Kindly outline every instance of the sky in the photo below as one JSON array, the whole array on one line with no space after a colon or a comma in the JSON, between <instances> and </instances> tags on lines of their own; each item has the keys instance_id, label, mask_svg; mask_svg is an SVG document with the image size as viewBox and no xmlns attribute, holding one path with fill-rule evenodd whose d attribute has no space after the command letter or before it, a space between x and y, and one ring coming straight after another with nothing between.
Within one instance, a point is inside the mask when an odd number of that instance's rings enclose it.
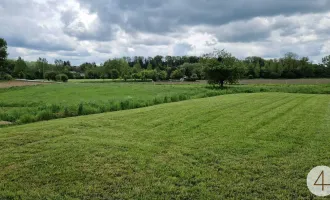
<instances>
[{"instance_id":1,"label":"sky","mask_svg":"<svg viewBox=\"0 0 330 200\"><path fill-rule=\"evenodd\" d=\"M20 55L24 60L34 61L40 57L47 58L50 63L55 59L70 60L72 64L77 65L86 62L92 62L101 63L110 58L129 56L141 56L170 55L174 56L191 55L199 56L217 49L223 49L242 59L248 56L260 56L266 58L278 58L289 52L293 52L301 56L307 56L315 63L320 63L322 58L330 54L330 0L93 0L0 0L0 37L5 39L8 44L9 58L16 58Z\"/></svg>"}]
</instances>

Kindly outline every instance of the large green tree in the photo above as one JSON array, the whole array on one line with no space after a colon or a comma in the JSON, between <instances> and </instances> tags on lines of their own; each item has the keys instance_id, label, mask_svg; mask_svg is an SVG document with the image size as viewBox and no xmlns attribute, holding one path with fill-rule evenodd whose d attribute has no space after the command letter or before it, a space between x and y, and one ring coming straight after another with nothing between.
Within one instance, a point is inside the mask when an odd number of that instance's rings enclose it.
<instances>
[{"instance_id":1,"label":"large green tree","mask_svg":"<svg viewBox=\"0 0 330 200\"><path fill-rule=\"evenodd\" d=\"M228 83L233 83L237 82L240 77L244 74L244 70L241 66L240 61L233 56L229 53L224 50L220 50L222 51L216 51L211 54L209 54L205 55L202 61L202 62L205 66L204 70L207 79L210 84L219 84L222 88L226 80Z\"/></svg>"},{"instance_id":2,"label":"large green tree","mask_svg":"<svg viewBox=\"0 0 330 200\"><path fill-rule=\"evenodd\" d=\"M20 78L26 78L27 73L28 69L26 64L24 60L20 57L19 57L15 64L14 73L15 77Z\"/></svg>"}]
</instances>

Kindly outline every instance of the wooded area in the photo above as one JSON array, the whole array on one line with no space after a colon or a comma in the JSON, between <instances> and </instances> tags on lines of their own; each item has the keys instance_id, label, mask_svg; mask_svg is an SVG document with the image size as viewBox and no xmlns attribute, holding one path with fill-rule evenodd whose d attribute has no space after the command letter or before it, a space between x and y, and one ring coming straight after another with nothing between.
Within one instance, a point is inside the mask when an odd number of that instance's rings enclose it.
<instances>
[{"instance_id":1,"label":"wooded area","mask_svg":"<svg viewBox=\"0 0 330 200\"><path fill-rule=\"evenodd\" d=\"M0 39L0 79L5 80L9 80L13 78L36 79L44 79L62 81L66 81L69 79L119 79L140 79L144 80L149 79L156 81L160 80L179 79L183 78L188 81L202 80L207 79L220 84L223 81L234 82L238 79L247 78L251 79L256 78L270 78L274 79L283 78L330 78L330 55L322 59L322 63L318 64L312 63L308 57L300 57L296 54L291 52L285 54L283 58L275 59L266 59L255 56L239 59L224 50L214 52L200 56L165 56L158 55L154 57L145 57L141 56L117 58L110 59L99 65L95 63L84 63L79 66L73 66L70 61L57 60L53 63L49 63L46 58L40 58L36 61L24 61L20 56L17 60L7 59L7 44L4 39Z\"/></svg>"}]
</instances>

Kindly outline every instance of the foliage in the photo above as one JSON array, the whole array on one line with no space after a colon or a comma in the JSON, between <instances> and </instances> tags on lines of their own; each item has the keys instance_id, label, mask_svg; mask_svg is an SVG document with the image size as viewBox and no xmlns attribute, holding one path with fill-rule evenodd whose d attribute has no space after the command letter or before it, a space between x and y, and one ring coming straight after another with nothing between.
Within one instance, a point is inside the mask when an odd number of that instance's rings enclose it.
<instances>
[{"instance_id":1,"label":"foliage","mask_svg":"<svg viewBox=\"0 0 330 200\"><path fill-rule=\"evenodd\" d=\"M5 62L6 60L8 55L7 50L7 42L2 38L0 38L0 72L4 72L4 68Z\"/></svg>"},{"instance_id":2,"label":"foliage","mask_svg":"<svg viewBox=\"0 0 330 200\"><path fill-rule=\"evenodd\" d=\"M266 86L254 85L226 87L222 89L215 87L205 87L205 85L157 85L145 83L113 83L100 81L100 83L94 82L81 83L53 84L41 86L18 88L0 89L0 121L8 121L16 123L22 123L29 120L20 120L22 115L29 115L35 117L35 121L46 119L51 119L90 114L144 107L164 103L175 102L190 99L201 98L227 94L242 93L275 92L301 93L312 94L330 94L330 87L327 85L272 85ZM1 108L6 110L1 112Z\"/></svg>"},{"instance_id":3,"label":"foliage","mask_svg":"<svg viewBox=\"0 0 330 200\"><path fill-rule=\"evenodd\" d=\"M24 60L20 57L19 57L15 64L14 71L14 76L18 78L25 78L28 70L27 66Z\"/></svg>"},{"instance_id":4,"label":"foliage","mask_svg":"<svg viewBox=\"0 0 330 200\"><path fill-rule=\"evenodd\" d=\"M171 74L171 79L180 79L184 77L184 74L181 69L178 69L174 70Z\"/></svg>"},{"instance_id":5,"label":"foliage","mask_svg":"<svg viewBox=\"0 0 330 200\"><path fill-rule=\"evenodd\" d=\"M56 80L57 81L67 82L68 80L68 76L65 74L58 74L58 76L57 74L55 78Z\"/></svg>"},{"instance_id":6,"label":"foliage","mask_svg":"<svg viewBox=\"0 0 330 200\"><path fill-rule=\"evenodd\" d=\"M198 80L198 78L197 74L192 74L189 78L185 79L188 81L192 81L193 82Z\"/></svg>"},{"instance_id":7,"label":"foliage","mask_svg":"<svg viewBox=\"0 0 330 200\"><path fill-rule=\"evenodd\" d=\"M185 80L193 80L192 75L196 74L199 80L207 79L205 67L214 59L226 66L237 69L241 73L239 78L326 78L330 77L330 55L323 58L321 64L313 64L308 57L300 57L296 54L291 52L287 53L281 58L267 60L263 58L255 56L248 57L242 60L236 58L224 50L215 50L214 52L206 54L200 57L194 56L164 56L157 55L154 57L146 57L140 56L109 59L102 64L98 65L94 62L88 62L84 63L79 66L73 66L70 61L55 59L54 63L50 63L44 58L40 58L36 61L25 61L19 57L17 61L6 59L7 55L7 44L5 40L0 38L0 73L6 73L16 78L39 79L43 79L47 72L55 72L58 74L66 74L69 79L79 79L83 78L92 79L106 79L110 78L114 79L131 77L135 79L140 79L147 80L149 78L155 81L159 80L178 79L185 77Z\"/></svg>"},{"instance_id":8,"label":"foliage","mask_svg":"<svg viewBox=\"0 0 330 200\"><path fill-rule=\"evenodd\" d=\"M221 51L217 51L210 55L206 55L206 57L203 62L205 66L205 70L206 78L208 79L208 83L213 84L219 84L222 88L223 86L225 81L229 82L231 84L236 83L239 79L244 74L243 70L240 66L240 64L235 57L234 57L229 53L223 50Z\"/></svg>"},{"instance_id":9,"label":"foliage","mask_svg":"<svg viewBox=\"0 0 330 200\"><path fill-rule=\"evenodd\" d=\"M45 77L47 80L51 80L56 81L57 72L53 71L50 71L45 73Z\"/></svg>"},{"instance_id":10,"label":"foliage","mask_svg":"<svg viewBox=\"0 0 330 200\"><path fill-rule=\"evenodd\" d=\"M159 71L157 74L158 79L162 81L167 79L167 73L164 71Z\"/></svg>"},{"instance_id":11,"label":"foliage","mask_svg":"<svg viewBox=\"0 0 330 200\"><path fill-rule=\"evenodd\" d=\"M322 57L322 62L326 67L330 68L330 55L327 56L323 58Z\"/></svg>"},{"instance_id":12,"label":"foliage","mask_svg":"<svg viewBox=\"0 0 330 200\"><path fill-rule=\"evenodd\" d=\"M206 76L203 73L203 65L200 63L185 63L179 67L182 71L185 77L186 75L187 79L188 80L195 80L202 79ZM192 77L193 76L195 77Z\"/></svg>"},{"instance_id":13,"label":"foliage","mask_svg":"<svg viewBox=\"0 0 330 200\"><path fill-rule=\"evenodd\" d=\"M0 80L4 80L8 81L13 79L13 78L10 74L4 73L0 73Z\"/></svg>"}]
</instances>

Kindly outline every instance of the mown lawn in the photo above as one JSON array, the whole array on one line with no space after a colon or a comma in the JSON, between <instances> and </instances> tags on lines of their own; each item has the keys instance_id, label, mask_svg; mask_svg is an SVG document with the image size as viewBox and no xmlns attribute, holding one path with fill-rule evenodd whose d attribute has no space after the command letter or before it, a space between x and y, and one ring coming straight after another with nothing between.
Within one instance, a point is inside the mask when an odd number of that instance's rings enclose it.
<instances>
[{"instance_id":1,"label":"mown lawn","mask_svg":"<svg viewBox=\"0 0 330 200\"><path fill-rule=\"evenodd\" d=\"M4 128L0 129L0 199L171 199L309 199L313 197L306 187L306 176L313 167L320 165L330 165L330 100L329 95L271 93L257 93L255 94L235 94L159 105L145 108L56 120Z\"/></svg>"},{"instance_id":2,"label":"mown lawn","mask_svg":"<svg viewBox=\"0 0 330 200\"><path fill-rule=\"evenodd\" d=\"M181 94L193 94L198 92L199 88L188 85L179 86L163 85L155 85L151 83L61 83L56 84L42 85L30 87L19 87L0 90L0 102L5 105L7 104L12 105L36 105L45 103L52 104L58 104L75 105L81 102L87 102L92 101L97 102L120 99L130 99L132 98L140 100L151 99L158 96Z\"/></svg>"}]
</instances>

